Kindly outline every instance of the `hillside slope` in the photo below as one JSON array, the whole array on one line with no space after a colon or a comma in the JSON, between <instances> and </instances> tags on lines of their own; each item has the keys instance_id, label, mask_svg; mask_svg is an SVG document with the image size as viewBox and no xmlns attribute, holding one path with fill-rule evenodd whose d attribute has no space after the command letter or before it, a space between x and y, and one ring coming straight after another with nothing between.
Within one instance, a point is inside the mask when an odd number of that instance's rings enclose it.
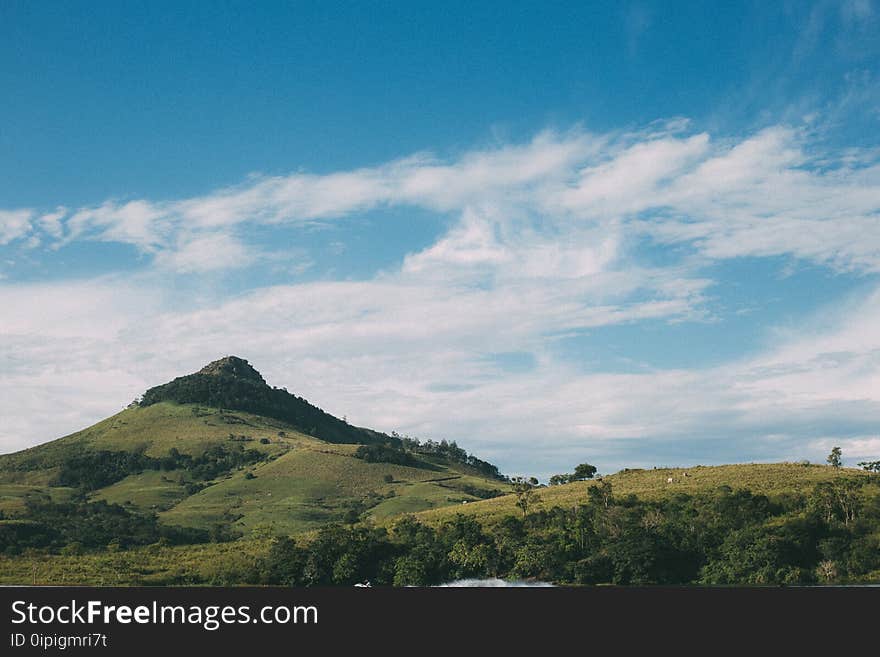
<instances>
[{"instance_id":1,"label":"hillside slope","mask_svg":"<svg viewBox=\"0 0 880 657\"><path fill-rule=\"evenodd\" d=\"M246 534L258 528L275 533L298 533L335 521L377 518L481 499L507 490L504 482L481 474L464 463L432 455L403 454L397 438L351 425L282 390L269 387L257 371L242 359L230 357L213 362L198 372L146 391L142 402L75 434L13 454L0 455L0 512L12 520L26 511L28 501L65 501L84 493L88 500L120 504L135 511L157 513L164 524L207 529L222 526L227 533ZM378 446L405 463L373 462L357 457L359 445Z\"/></svg>"},{"instance_id":2,"label":"hillside slope","mask_svg":"<svg viewBox=\"0 0 880 657\"><path fill-rule=\"evenodd\" d=\"M621 498L632 495L644 500L660 500L679 494L696 494L716 491L721 488L746 489L753 493L771 496L807 494L819 483L852 478L879 477L860 470L812 464L782 463L754 463L684 468L633 469L602 477L601 481L610 483L615 497ZM460 514L475 518L482 523L492 525L508 515L521 515L521 510L516 506L517 496L509 494L491 499L479 501L455 508L428 510L417 515L419 519L430 524L438 524ZM586 502L588 488L599 485L600 481L590 480L536 489L532 510L560 507L569 508Z\"/></svg>"}]
</instances>

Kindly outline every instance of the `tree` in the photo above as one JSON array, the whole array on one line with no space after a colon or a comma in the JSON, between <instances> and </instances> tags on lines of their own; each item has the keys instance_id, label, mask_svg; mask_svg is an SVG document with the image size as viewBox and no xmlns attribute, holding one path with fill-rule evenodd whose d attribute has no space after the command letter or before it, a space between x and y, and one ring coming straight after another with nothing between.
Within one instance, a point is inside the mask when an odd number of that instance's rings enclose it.
<instances>
[{"instance_id":1,"label":"tree","mask_svg":"<svg viewBox=\"0 0 880 657\"><path fill-rule=\"evenodd\" d=\"M511 479L516 497L517 497L516 506L521 509L524 517L528 514L528 509L538 501L538 497L534 490L538 483L537 479L533 477L527 479L524 477L518 476Z\"/></svg>"},{"instance_id":2,"label":"tree","mask_svg":"<svg viewBox=\"0 0 880 657\"><path fill-rule=\"evenodd\" d=\"M553 486L565 484L569 482L572 475L564 474L559 474L549 477L549 485Z\"/></svg>"},{"instance_id":3,"label":"tree","mask_svg":"<svg viewBox=\"0 0 880 657\"><path fill-rule=\"evenodd\" d=\"M860 510L862 505L859 493L861 482L853 480L839 480L831 482L823 482L816 485L809 501L811 508L818 512L826 522L841 521L846 527L855 520Z\"/></svg>"},{"instance_id":4,"label":"tree","mask_svg":"<svg viewBox=\"0 0 880 657\"><path fill-rule=\"evenodd\" d=\"M598 484L588 488L588 499L591 504L607 508L613 505L614 501L612 483L601 478Z\"/></svg>"},{"instance_id":5,"label":"tree","mask_svg":"<svg viewBox=\"0 0 880 657\"><path fill-rule=\"evenodd\" d=\"M871 472L875 472L880 473L880 460L876 461L866 461L860 462L856 465L863 468L865 471Z\"/></svg>"},{"instance_id":6,"label":"tree","mask_svg":"<svg viewBox=\"0 0 880 657\"><path fill-rule=\"evenodd\" d=\"M833 467L837 468L841 467L842 463L842 451L840 447L836 446L835 445L826 460L829 465Z\"/></svg>"},{"instance_id":7,"label":"tree","mask_svg":"<svg viewBox=\"0 0 880 657\"><path fill-rule=\"evenodd\" d=\"M583 463L576 466L572 479L576 481L580 481L593 478L597 471L596 467L587 463Z\"/></svg>"}]
</instances>

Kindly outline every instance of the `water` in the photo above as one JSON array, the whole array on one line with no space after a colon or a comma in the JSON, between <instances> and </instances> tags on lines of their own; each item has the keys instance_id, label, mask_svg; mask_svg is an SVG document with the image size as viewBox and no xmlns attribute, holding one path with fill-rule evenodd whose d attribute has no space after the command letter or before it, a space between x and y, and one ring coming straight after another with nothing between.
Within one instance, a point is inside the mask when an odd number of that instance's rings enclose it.
<instances>
[{"instance_id":1,"label":"water","mask_svg":"<svg viewBox=\"0 0 880 657\"><path fill-rule=\"evenodd\" d=\"M494 588L517 587L554 587L550 583L535 581L514 580L508 581L497 578L489 578L487 579L463 579L439 585L441 587L479 587Z\"/></svg>"}]
</instances>

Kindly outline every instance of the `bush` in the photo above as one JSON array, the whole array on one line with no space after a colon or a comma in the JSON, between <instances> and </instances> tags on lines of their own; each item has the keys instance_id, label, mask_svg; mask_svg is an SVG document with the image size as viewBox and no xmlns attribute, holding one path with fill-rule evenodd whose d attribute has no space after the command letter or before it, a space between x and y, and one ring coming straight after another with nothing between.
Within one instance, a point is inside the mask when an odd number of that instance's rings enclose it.
<instances>
[{"instance_id":1,"label":"bush","mask_svg":"<svg viewBox=\"0 0 880 657\"><path fill-rule=\"evenodd\" d=\"M411 454L403 450L383 445L376 444L372 445L362 445L358 447L354 455L356 457L370 463L388 463L413 467L429 467L428 465L418 460Z\"/></svg>"}]
</instances>

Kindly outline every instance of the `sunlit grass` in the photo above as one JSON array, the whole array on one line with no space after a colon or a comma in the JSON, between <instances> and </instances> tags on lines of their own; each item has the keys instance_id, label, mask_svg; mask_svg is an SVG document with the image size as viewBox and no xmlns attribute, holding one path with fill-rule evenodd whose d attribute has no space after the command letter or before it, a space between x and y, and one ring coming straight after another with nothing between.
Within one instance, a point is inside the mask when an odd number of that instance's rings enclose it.
<instances>
[{"instance_id":1,"label":"sunlit grass","mask_svg":"<svg viewBox=\"0 0 880 657\"><path fill-rule=\"evenodd\" d=\"M603 478L612 484L614 496L634 495L643 499L657 499L676 493L696 493L716 490L723 485L736 489L750 489L753 493L770 495L808 493L818 483L844 477L870 476L862 471L848 468L833 468L828 466L787 463L745 464L623 471ZM506 496L453 507L430 510L419 513L417 517L426 522L434 524L444 521L459 513L476 517L482 522L493 524L508 515L523 513L516 506L516 496ZM538 489L537 494L538 500L533 508L570 507L587 502L587 487L598 485L595 480Z\"/></svg>"},{"instance_id":2,"label":"sunlit grass","mask_svg":"<svg viewBox=\"0 0 880 657\"><path fill-rule=\"evenodd\" d=\"M87 585L100 586L225 584L227 573L246 570L269 549L270 541L266 538L200 545L162 547L157 545L123 551L73 555L24 554L14 557L0 556L0 584L75 585Z\"/></svg>"}]
</instances>

